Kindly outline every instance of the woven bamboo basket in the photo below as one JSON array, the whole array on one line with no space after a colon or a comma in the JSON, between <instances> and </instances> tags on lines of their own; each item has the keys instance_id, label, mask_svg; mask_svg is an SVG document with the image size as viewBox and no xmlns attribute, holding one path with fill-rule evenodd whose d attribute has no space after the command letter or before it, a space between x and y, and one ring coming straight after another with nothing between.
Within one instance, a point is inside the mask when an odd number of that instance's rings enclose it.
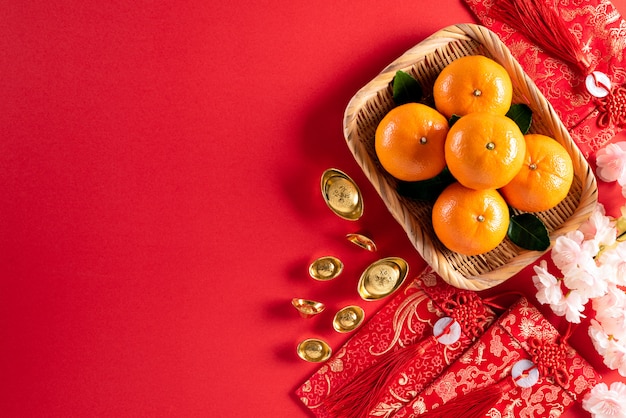
<instances>
[{"instance_id":1,"label":"woven bamboo basket","mask_svg":"<svg viewBox=\"0 0 626 418\"><path fill-rule=\"evenodd\" d=\"M376 127L385 114L394 107L391 83L397 70L405 71L418 80L425 94L431 93L434 81L442 68L457 58L468 55L483 55L491 58L503 65L511 76L514 90L513 103L526 103L533 112L533 120L530 132L539 133L553 137L565 147L571 156L574 164L574 181L568 196L556 207L548 211L535 213L545 224L549 232L551 245L558 236L576 229L589 217L597 203L597 184L592 170L550 104L537 88L495 33L484 27L472 24L458 24L440 30L409 50L385 68L379 75L358 91L348 104L344 117L344 135L349 149L397 222L401 224L415 248L420 254L444 280L455 287L472 290L484 290L500 284L540 257L544 252L524 250L514 244L507 238L494 250L477 256L465 256L448 250L435 236L431 220L432 204L402 196L397 191L398 182L384 170L378 161L374 149L374 139Z\"/></svg>"}]
</instances>

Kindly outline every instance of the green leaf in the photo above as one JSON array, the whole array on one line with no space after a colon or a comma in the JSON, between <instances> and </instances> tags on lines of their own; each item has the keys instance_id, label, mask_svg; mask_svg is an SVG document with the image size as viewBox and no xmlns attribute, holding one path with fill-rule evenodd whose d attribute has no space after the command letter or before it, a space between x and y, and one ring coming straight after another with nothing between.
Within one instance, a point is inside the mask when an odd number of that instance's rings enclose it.
<instances>
[{"instance_id":1,"label":"green leaf","mask_svg":"<svg viewBox=\"0 0 626 418\"><path fill-rule=\"evenodd\" d=\"M532 121L532 111L528 105L524 104L512 104L506 116L513 120L519 127L523 134L527 134L530 128Z\"/></svg>"},{"instance_id":2,"label":"green leaf","mask_svg":"<svg viewBox=\"0 0 626 418\"><path fill-rule=\"evenodd\" d=\"M424 201L434 201L446 187L455 181L454 178L446 166L442 172L433 178L421 181L413 182L400 181L397 188L398 193L403 196Z\"/></svg>"},{"instance_id":3,"label":"green leaf","mask_svg":"<svg viewBox=\"0 0 626 418\"><path fill-rule=\"evenodd\" d=\"M418 102L422 99L423 93L420 85L417 80L407 73L402 71L397 71L393 80L393 99L396 105L400 105L413 102Z\"/></svg>"},{"instance_id":4,"label":"green leaf","mask_svg":"<svg viewBox=\"0 0 626 418\"><path fill-rule=\"evenodd\" d=\"M450 118L448 123L450 128L451 127L462 117L456 114L453 114Z\"/></svg>"},{"instance_id":5,"label":"green leaf","mask_svg":"<svg viewBox=\"0 0 626 418\"><path fill-rule=\"evenodd\" d=\"M548 231L543 222L536 216L530 213L522 213L524 214L515 215L511 217L507 234L511 241L522 248L530 250L543 251L549 248L550 243Z\"/></svg>"}]
</instances>

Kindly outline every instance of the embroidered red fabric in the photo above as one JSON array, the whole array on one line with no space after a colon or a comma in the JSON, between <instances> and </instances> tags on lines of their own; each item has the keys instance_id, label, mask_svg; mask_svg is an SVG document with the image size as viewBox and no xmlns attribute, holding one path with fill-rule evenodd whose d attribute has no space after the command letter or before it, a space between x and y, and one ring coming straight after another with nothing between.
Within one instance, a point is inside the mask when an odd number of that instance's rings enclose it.
<instances>
[{"instance_id":1,"label":"embroidered red fabric","mask_svg":"<svg viewBox=\"0 0 626 418\"><path fill-rule=\"evenodd\" d=\"M524 359L534 361L540 372L539 379L536 384L528 388L514 387L510 390L503 391L499 399L489 409L485 417L501 416L514 417L558 417L575 402L580 400L601 378L591 365L566 343L551 323L525 298L521 298L503 315L453 364L449 367L430 385L426 388L408 405L397 412L394 418L417 417L468 393L470 397L475 390L485 388L503 381L511 381L511 369L517 361Z\"/></svg>"},{"instance_id":2,"label":"embroidered red fabric","mask_svg":"<svg viewBox=\"0 0 626 418\"><path fill-rule=\"evenodd\" d=\"M324 364L296 390L296 394L315 416L327 418L334 416L323 404L324 399L348 383L358 374L375 363L379 357L388 352L421 342L432 337L434 323L443 316L449 316L458 320L462 330L460 339L452 345L437 344L407 364L391 385L385 389L370 416L389 416L411 400L469 347L472 343L495 319L496 315L490 307L484 304L476 293L457 289L445 283L431 268L426 268L419 276L396 295L373 317L367 322Z\"/></svg>"}]
</instances>

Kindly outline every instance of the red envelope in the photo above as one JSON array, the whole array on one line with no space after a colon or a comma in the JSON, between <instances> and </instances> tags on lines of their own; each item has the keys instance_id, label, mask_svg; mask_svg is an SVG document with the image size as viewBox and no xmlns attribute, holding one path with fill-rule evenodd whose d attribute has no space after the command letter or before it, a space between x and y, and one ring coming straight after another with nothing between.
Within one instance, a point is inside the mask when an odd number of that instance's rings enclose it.
<instances>
[{"instance_id":1,"label":"red envelope","mask_svg":"<svg viewBox=\"0 0 626 418\"><path fill-rule=\"evenodd\" d=\"M427 268L400 293L396 295L328 360L320 369L297 389L296 393L303 403L318 417L340 416L328 402L327 398L346 385L353 384L364 370L372 368L383 356L395 355L399 350L422 343L433 335L433 325L443 316L451 316L459 322L462 332L459 340L452 345L434 344L422 355L411 358L397 375L392 376L393 380L380 394L373 416L387 416L407 403L461 354L496 319L493 310L474 292L457 289L449 285L436 275L431 268Z\"/></svg>"},{"instance_id":2,"label":"red envelope","mask_svg":"<svg viewBox=\"0 0 626 418\"><path fill-rule=\"evenodd\" d=\"M568 343L558 344L562 337L558 332L527 299L521 298L485 332L481 338L408 405L399 411L393 418L416 417L428 411L437 411L437 407L452 402L479 403L481 398L474 395L476 389L485 388L511 378L512 367L520 360L529 360L539 367L538 380L532 387L524 388L515 386L499 394L483 416L488 417L558 417L575 402L581 401L585 393L600 381L601 377ZM553 359L549 357L555 353L561 353Z\"/></svg>"}]
</instances>

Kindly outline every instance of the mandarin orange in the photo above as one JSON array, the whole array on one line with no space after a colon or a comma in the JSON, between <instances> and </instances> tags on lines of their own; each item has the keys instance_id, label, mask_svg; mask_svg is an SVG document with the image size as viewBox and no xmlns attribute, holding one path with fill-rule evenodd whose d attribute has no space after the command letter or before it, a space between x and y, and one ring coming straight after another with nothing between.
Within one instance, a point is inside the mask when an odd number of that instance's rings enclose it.
<instances>
[{"instance_id":1,"label":"mandarin orange","mask_svg":"<svg viewBox=\"0 0 626 418\"><path fill-rule=\"evenodd\" d=\"M407 103L393 109L386 114L377 127L375 134L375 152L383 168L394 177L401 180L412 182L432 178L441 172L445 167L444 146L446 136L448 132L448 120L436 110L426 105L415 103Z\"/></svg>"},{"instance_id":2,"label":"mandarin orange","mask_svg":"<svg viewBox=\"0 0 626 418\"><path fill-rule=\"evenodd\" d=\"M432 213L432 222L435 234L443 244L452 251L469 256L481 254L492 250L498 246L506 236L510 220L508 206L498 191L493 189L479 190L467 188L456 181L446 188L435 201Z\"/></svg>"},{"instance_id":3,"label":"mandarin orange","mask_svg":"<svg viewBox=\"0 0 626 418\"><path fill-rule=\"evenodd\" d=\"M492 59L479 55L473 55L459 58L453 61L445 67L438 76L434 84L433 92L436 108L449 119L453 115L462 116L474 112L486 112L504 115L510 109L513 91L511 78L504 67Z\"/></svg>"},{"instance_id":4,"label":"mandarin orange","mask_svg":"<svg viewBox=\"0 0 626 418\"><path fill-rule=\"evenodd\" d=\"M497 189L509 183L522 167L526 146L523 134L517 125L509 118L505 116L479 112L475 112L462 117L449 129L445 145L445 160L452 175L462 184L467 187L477 189Z\"/></svg>"},{"instance_id":5,"label":"mandarin orange","mask_svg":"<svg viewBox=\"0 0 626 418\"><path fill-rule=\"evenodd\" d=\"M512 180L500 190L506 201L513 207L523 211L534 212L548 210L559 204L568 194L573 181L573 162L567 150L553 138L539 134L529 134L525 136L526 146L526 151L522 168Z\"/></svg>"}]
</instances>

